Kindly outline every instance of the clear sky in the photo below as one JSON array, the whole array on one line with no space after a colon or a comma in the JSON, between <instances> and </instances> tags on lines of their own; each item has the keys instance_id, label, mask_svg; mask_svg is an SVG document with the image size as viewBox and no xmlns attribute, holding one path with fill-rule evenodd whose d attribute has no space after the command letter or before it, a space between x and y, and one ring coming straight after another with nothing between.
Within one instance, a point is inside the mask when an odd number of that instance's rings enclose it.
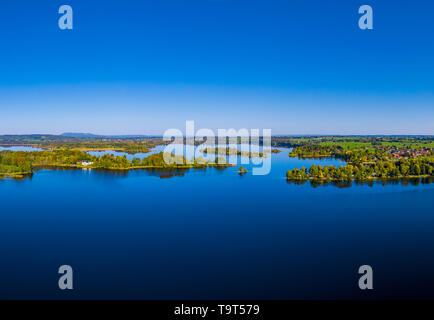
<instances>
[{"instance_id":1,"label":"clear sky","mask_svg":"<svg viewBox=\"0 0 434 320\"><path fill-rule=\"evenodd\" d=\"M259 1L229 0L104 0L43 0L1 0L0 5L0 134L87 132L102 134L161 134L168 128L184 129L186 120L195 120L197 128L271 128L273 134L434 134L434 0L395 1L379 0L327 0L263 0ZM374 30L358 29L358 8L365 3L371 5L374 12ZM74 13L73 30L60 30L58 26L58 8L64 4L71 5Z\"/></svg>"}]
</instances>

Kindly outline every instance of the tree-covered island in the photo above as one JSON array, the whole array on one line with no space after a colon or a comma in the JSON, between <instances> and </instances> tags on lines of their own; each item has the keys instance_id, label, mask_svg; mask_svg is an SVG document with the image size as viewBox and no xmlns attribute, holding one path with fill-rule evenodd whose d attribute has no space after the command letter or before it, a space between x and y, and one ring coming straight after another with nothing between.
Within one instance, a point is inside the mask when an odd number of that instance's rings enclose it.
<instances>
[{"instance_id":1,"label":"tree-covered island","mask_svg":"<svg viewBox=\"0 0 434 320\"><path fill-rule=\"evenodd\" d=\"M262 158L263 157L269 157L269 155L265 153L261 152L242 151L235 148L225 147L227 148L222 148L216 147L218 148L206 148L199 150L203 153L206 154L212 154L229 155L233 155L247 157L251 158L256 157Z\"/></svg>"},{"instance_id":2,"label":"tree-covered island","mask_svg":"<svg viewBox=\"0 0 434 320\"><path fill-rule=\"evenodd\" d=\"M238 172L241 176L242 175L248 172L249 171L242 166L240 166L238 170Z\"/></svg>"},{"instance_id":3,"label":"tree-covered island","mask_svg":"<svg viewBox=\"0 0 434 320\"><path fill-rule=\"evenodd\" d=\"M181 169L214 167L225 168L233 165L220 161L195 161L192 163L187 163L186 159L182 156L173 156L176 161L172 164L167 164L164 160L164 152L151 155L142 159L136 158L128 160L126 156L115 156L106 154L101 156L93 156L85 152L74 150L54 150L52 151L35 151L31 152L21 151L12 152L10 151L4 151L0 152L0 177L10 177L19 178L33 174L34 171L43 168L81 168L94 169L117 170L147 169L151 168L169 169Z\"/></svg>"}]
</instances>

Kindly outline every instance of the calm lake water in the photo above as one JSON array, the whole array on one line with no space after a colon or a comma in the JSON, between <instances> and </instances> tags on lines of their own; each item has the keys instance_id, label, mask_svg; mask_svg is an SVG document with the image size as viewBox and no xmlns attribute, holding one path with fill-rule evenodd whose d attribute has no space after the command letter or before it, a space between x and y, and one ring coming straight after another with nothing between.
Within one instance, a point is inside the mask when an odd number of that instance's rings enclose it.
<instances>
[{"instance_id":1,"label":"calm lake water","mask_svg":"<svg viewBox=\"0 0 434 320\"><path fill-rule=\"evenodd\" d=\"M0 146L0 151L14 151L12 152L21 151L26 151L24 152L33 151L46 151L43 149L34 147L20 146L12 146L8 147Z\"/></svg>"},{"instance_id":2,"label":"calm lake water","mask_svg":"<svg viewBox=\"0 0 434 320\"><path fill-rule=\"evenodd\" d=\"M71 170L41 170L26 180L0 180L0 299L89 298L201 299L224 298L228 299L343 298L434 298L434 184L397 183L362 185L340 188L330 185L313 188L309 183L302 185L288 184L285 179L286 170L315 163L341 165L339 160L301 160L288 158L288 149L272 156L271 174L264 176L251 176L251 165L247 174L239 176L236 168L195 170L184 172L134 171L123 173ZM74 270L74 291L60 291L57 286L59 265L70 264ZM365 264L372 265L374 272L374 290L368 292L358 289L358 267Z\"/></svg>"}]
</instances>

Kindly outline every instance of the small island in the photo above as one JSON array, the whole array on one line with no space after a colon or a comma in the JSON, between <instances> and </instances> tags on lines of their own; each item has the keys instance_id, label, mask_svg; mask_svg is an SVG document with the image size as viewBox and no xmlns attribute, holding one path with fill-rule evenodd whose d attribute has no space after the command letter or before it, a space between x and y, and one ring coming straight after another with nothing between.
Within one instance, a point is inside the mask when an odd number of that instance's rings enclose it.
<instances>
[{"instance_id":1,"label":"small island","mask_svg":"<svg viewBox=\"0 0 434 320\"><path fill-rule=\"evenodd\" d=\"M260 152L258 153L254 152L254 153L246 151L241 151L235 148L230 148L228 147L224 148L220 148L216 147L218 148L205 148L201 150L202 153L207 154L211 154L230 155L234 155L252 158L255 157L263 158L264 157L268 157L270 156L265 153Z\"/></svg>"},{"instance_id":2,"label":"small island","mask_svg":"<svg viewBox=\"0 0 434 320\"><path fill-rule=\"evenodd\" d=\"M238 170L238 172L241 176L242 175L248 172L248 170L241 166L240 166Z\"/></svg>"}]
</instances>

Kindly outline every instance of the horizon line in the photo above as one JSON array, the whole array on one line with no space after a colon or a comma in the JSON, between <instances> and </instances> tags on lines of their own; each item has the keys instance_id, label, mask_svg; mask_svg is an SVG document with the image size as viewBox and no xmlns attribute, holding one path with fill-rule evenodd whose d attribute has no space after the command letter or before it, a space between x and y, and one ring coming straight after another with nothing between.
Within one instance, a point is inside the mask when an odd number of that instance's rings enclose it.
<instances>
[{"instance_id":1,"label":"horizon line","mask_svg":"<svg viewBox=\"0 0 434 320\"><path fill-rule=\"evenodd\" d=\"M48 133L26 133L24 134L0 133L0 136L60 136L72 138L81 138L78 136L72 136L75 135L82 135L81 139L82 138L117 137L164 137L160 134L96 134L92 133L70 132L65 132L60 134ZM271 134L272 137L284 136L303 137L349 137L353 136L364 137L386 136L392 137L413 136L417 137L419 136L434 137L434 133L432 134L416 134L412 133L406 134L387 134L383 133L379 134L375 133L371 134L338 134L340 133L332 134L306 134L284 133L279 133L277 134Z\"/></svg>"}]
</instances>

